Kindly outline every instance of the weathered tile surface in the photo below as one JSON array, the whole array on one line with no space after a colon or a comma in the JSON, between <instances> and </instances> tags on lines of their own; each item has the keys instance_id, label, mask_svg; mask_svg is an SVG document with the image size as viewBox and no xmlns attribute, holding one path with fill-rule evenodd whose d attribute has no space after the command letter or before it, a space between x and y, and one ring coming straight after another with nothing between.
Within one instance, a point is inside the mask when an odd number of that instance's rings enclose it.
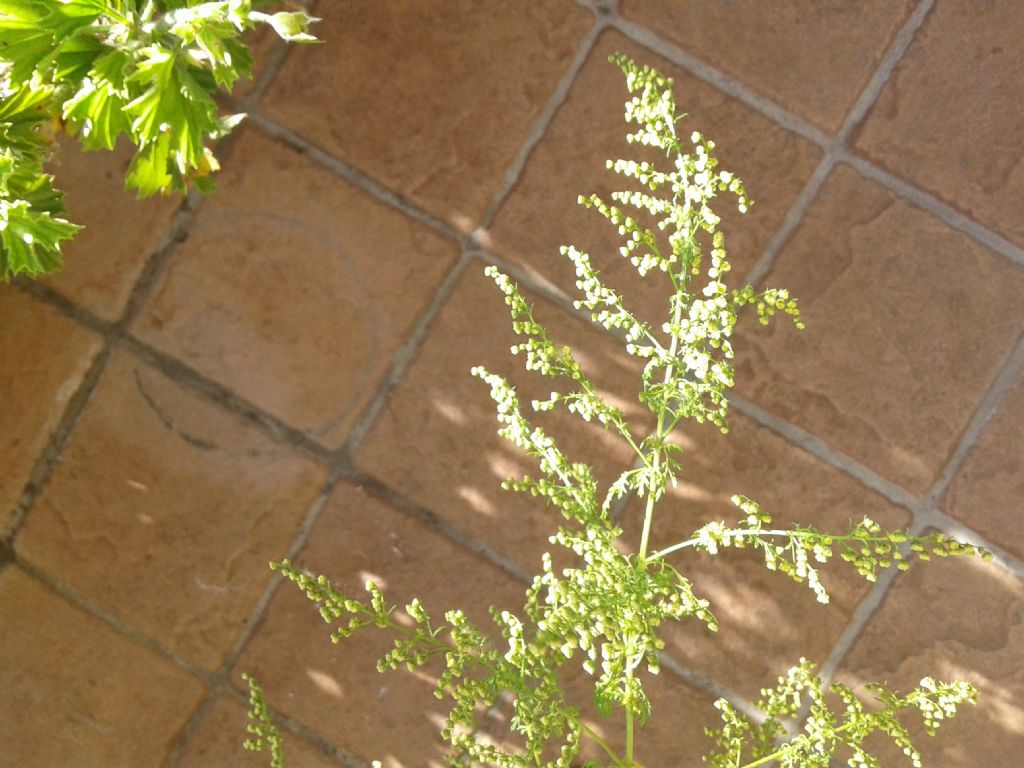
<instances>
[{"instance_id":1,"label":"weathered tile surface","mask_svg":"<svg viewBox=\"0 0 1024 768\"><path fill-rule=\"evenodd\" d=\"M205 690L198 681L156 653L128 640L103 623L70 605L10 565L0 573L0 615L4 616L0 640L0 736L0 764L20 768L50 768L67 765L84 768L161 767ZM124 577L108 571L110 582Z\"/></svg>"},{"instance_id":2,"label":"weathered tile surface","mask_svg":"<svg viewBox=\"0 0 1024 768\"><path fill-rule=\"evenodd\" d=\"M623 104L628 97L622 72L606 59L616 51L657 67L675 79L679 112L689 115L680 125L680 132L687 137L695 129L716 141L721 168L731 170L744 179L748 193L756 202L747 215L739 215L732 195L723 195L714 208L723 218L722 228L734 269L732 280L739 282L771 238L819 160L821 150L769 122L746 107L639 47L613 31L602 35L545 136L531 154L524 172L484 236L486 245L574 295L575 277L571 263L559 254L559 246L571 243L590 254L596 267L636 305L654 304L660 307L664 292L652 274L647 282L640 282L633 267L618 254L621 241L612 226L595 212L576 205L579 194L600 193L604 198L613 190L631 187L629 181L605 169L605 159L646 159L666 168L665 158L625 142L627 127L623 119ZM664 321L660 311L654 319Z\"/></svg>"},{"instance_id":3,"label":"weathered tile surface","mask_svg":"<svg viewBox=\"0 0 1024 768\"><path fill-rule=\"evenodd\" d=\"M260 680L269 703L361 759L380 760L386 768L401 766L442 766L444 752L438 734L447 703L432 698L436 666L431 665L411 675L406 670L378 674L375 662L392 647L393 636L370 627L334 646L315 606L293 585L286 583L277 591L264 618L239 661L233 679L245 670ZM336 490L311 533L307 547L296 560L299 567L326 575L338 589L354 596L364 595L363 584L369 578L384 590L388 602L403 606L418 595L438 626L446 610L459 608L482 629L492 625L486 609L491 605L520 612L525 586L486 562L458 548L426 526L403 515L355 487L343 484Z\"/></svg>"},{"instance_id":4,"label":"weathered tile surface","mask_svg":"<svg viewBox=\"0 0 1024 768\"><path fill-rule=\"evenodd\" d=\"M593 22L592 15L571 2L483 5L466 1L387 5L366 1L319 4L316 13L324 18L316 33L330 44L294 51L265 100L263 112L437 216L469 232L477 224L524 141Z\"/></svg>"},{"instance_id":5,"label":"weathered tile surface","mask_svg":"<svg viewBox=\"0 0 1024 768\"><path fill-rule=\"evenodd\" d=\"M60 422L67 405L102 345L98 336L77 326L52 308L8 286L0 285L0 403L0 453L3 457L4 468L0 480L0 530L6 528L38 458Z\"/></svg>"},{"instance_id":6,"label":"weathered tile surface","mask_svg":"<svg viewBox=\"0 0 1024 768\"><path fill-rule=\"evenodd\" d=\"M1024 22L1024 6L1017 3L964 4L949 0L938 1L867 119L855 143L858 150L896 174L928 190L1020 246L1024 246L1024 220L1020 215L1024 200L1024 145L1019 138L1024 129L1024 101L1016 97L1024 74L1024 37L1019 33Z\"/></svg>"},{"instance_id":7,"label":"weathered tile surface","mask_svg":"<svg viewBox=\"0 0 1024 768\"><path fill-rule=\"evenodd\" d=\"M699 621L663 627L668 652L684 665L751 699L804 656L821 664L828 656L870 585L839 559L842 550L837 545L833 562L818 568L832 602L821 605L806 584L798 585L782 574L766 570L763 555L747 550L724 549L715 557L690 551L670 555L670 562L692 581L698 594L711 601L713 611L721 626L717 633L710 632ZM889 529L903 529L910 525L910 515L738 413L731 414L729 435L723 435L711 425L683 425L677 439L683 450L678 484L655 509L651 538L652 552L686 540L703 524L720 519L733 526L744 516L729 500L737 493L755 499L772 518L774 528L789 528L796 524L842 534L867 515ZM626 509L622 523L626 545L633 551L638 550L644 507L635 500Z\"/></svg>"},{"instance_id":8,"label":"weathered tile surface","mask_svg":"<svg viewBox=\"0 0 1024 768\"><path fill-rule=\"evenodd\" d=\"M948 489L942 502L942 509L985 536L994 543L1024 560L1024 468L1021 463L1024 452L1024 381L1017 384L993 416L986 431L971 451Z\"/></svg>"},{"instance_id":9,"label":"weathered tile surface","mask_svg":"<svg viewBox=\"0 0 1024 768\"><path fill-rule=\"evenodd\" d=\"M340 444L444 274L455 260L455 245L361 193L296 154L253 131L242 136L219 180L219 193L207 202L135 327L135 334L334 448Z\"/></svg>"},{"instance_id":10,"label":"weathered tile surface","mask_svg":"<svg viewBox=\"0 0 1024 768\"><path fill-rule=\"evenodd\" d=\"M984 393L1024 327L1024 307L1017 299L1024 287L1024 271L842 165L826 181L820 195L765 280L766 285L786 287L800 300L807 327L802 333L778 317L768 330L749 324L737 344L737 389L773 413L817 435L833 447L916 493L924 494L938 476Z\"/></svg>"},{"instance_id":11,"label":"weathered tile surface","mask_svg":"<svg viewBox=\"0 0 1024 768\"><path fill-rule=\"evenodd\" d=\"M114 152L83 152L74 140L64 140L51 171L55 177L54 185L64 192L68 220L85 227L69 242L63 246L64 266L59 273L47 277L43 282L74 302L105 320L114 322L121 316L131 291L148 259L162 242L174 213L182 204L181 196L171 195L139 200L133 191L124 189L125 175L134 153L134 147L123 140Z\"/></svg>"},{"instance_id":12,"label":"weathered tile surface","mask_svg":"<svg viewBox=\"0 0 1024 768\"><path fill-rule=\"evenodd\" d=\"M60 464L15 543L19 555L133 626L204 668L219 666L271 576L266 562L285 553L325 478L324 470L179 387L130 357L115 358L71 438Z\"/></svg>"},{"instance_id":13,"label":"weathered tile surface","mask_svg":"<svg viewBox=\"0 0 1024 768\"><path fill-rule=\"evenodd\" d=\"M227 765L236 768L265 768L269 763L269 754L265 752L253 752L243 748L242 742L253 737L247 731L248 719L246 706L227 694L222 694L216 701L184 751L177 765L181 768L222 768ZM294 736L281 723L275 723L283 739L284 755L288 768L323 768L336 764L331 758Z\"/></svg>"},{"instance_id":14,"label":"weathered tile surface","mask_svg":"<svg viewBox=\"0 0 1024 768\"><path fill-rule=\"evenodd\" d=\"M985 765L994 768L1015 768L1024 747L1024 586L1005 571L978 561L959 558L913 565L909 572L901 576L842 664L839 679L849 685L881 680L902 691L913 687L926 675L943 680L964 679L974 684L980 692L977 707L967 705L931 739L924 734L918 717L912 732L922 753L924 765L959 766ZM879 756L895 765L906 759L890 746Z\"/></svg>"},{"instance_id":15,"label":"weathered tile surface","mask_svg":"<svg viewBox=\"0 0 1024 768\"><path fill-rule=\"evenodd\" d=\"M547 540L563 519L540 499L500 490L500 483L509 476L537 475L537 463L496 434L495 407L486 384L469 374L474 364L507 377L517 387L524 414L551 434L571 461L592 461L601 481L608 482L633 463L633 452L622 439L561 412L535 417L530 408L531 399L548 397L552 390L565 390L564 383L523 372L523 360L507 354L516 339L502 295L482 273L481 265L474 263L468 267L449 300L432 325L419 355L387 402L356 459L357 465L432 511L436 516L485 542L532 571L539 566L541 553L552 548ZM569 344L595 385L631 416L641 417L635 394L640 378L639 371L614 340L601 335L553 305L536 301L535 319L547 325L556 344Z\"/></svg>"},{"instance_id":16,"label":"weathered tile surface","mask_svg":"<svg viewBox=\"0 0 1024 768\"><path fill-rule=\"evenodd\" d=\"M767 3L750 0L724 3L713 0L679 3L662 0L625 0L621 11L626 18L641 23L712 66L718 68L764 96L830 132L837 131L878 66L899 29L915 7L913 0L874 0L858 3L829 2L825 3L803 0Z\"/></svg>"}]
</instances>

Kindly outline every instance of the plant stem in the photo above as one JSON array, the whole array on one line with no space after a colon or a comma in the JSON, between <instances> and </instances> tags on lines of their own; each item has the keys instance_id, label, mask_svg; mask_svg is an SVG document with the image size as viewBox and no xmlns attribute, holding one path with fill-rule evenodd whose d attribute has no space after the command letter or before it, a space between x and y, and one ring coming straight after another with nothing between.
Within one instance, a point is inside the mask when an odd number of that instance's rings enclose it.
<instances>
[{"instance_id":1,"label":"plant stem","mask_svg":"<svg viewBox=\"0 0 1024 768\"><path fill-rule=\"evenodd\" d=\"M626 765L630 768L634 765L633 754L634 756L634 721L632 709L628 705L626 708L626 742L625 755Z\"/></svg>"},{"instance_id":2,"label":"plant stem","mask_svg":"<svg viewBox=\"0 0 1024 768\"><path fill-rule=\"evenodd\" d=\"M778 750L770 754L755 761L740 766L740 768L755 768L775 760L783 754L789 748L793 745L793 742L789 742ZM849 722L844 725L834 730L833 734L837 734L850 729L856 722Z\"/></svg>"},{"instance_id":3,"label":"plant stem","mask_svg":"<svg viewBox=\"0 0 1024 768\"><path fill-rule=\"evenodd\" d=\"M622 766L622 760L609 746L606 741L602 738L593 730L587 726L584 722L580 721L581 730L587 734L613 761L616 766Z\"/></svg>"}]
</instances>

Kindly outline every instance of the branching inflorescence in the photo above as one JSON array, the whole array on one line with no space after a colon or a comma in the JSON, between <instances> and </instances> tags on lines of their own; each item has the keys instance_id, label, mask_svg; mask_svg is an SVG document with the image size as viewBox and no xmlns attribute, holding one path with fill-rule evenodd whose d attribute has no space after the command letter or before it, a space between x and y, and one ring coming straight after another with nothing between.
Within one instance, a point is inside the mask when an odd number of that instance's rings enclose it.
<instances>
[{"instance_id":1,"label":"branching inflorescence","mask_svg":"<svg viewBox=\"0 0 1024 768\"><path fill-rule=\"evenodd\" d=\"M626 242L620 250L642 276L658 273L672 283L667 322L655 329L632 313L619 293L603 283L588 255L570 246L561 250L575 265L580 298L576 308L589 310L594 322L624 337L627 352L644 364L639 400L657 421L648 436L637 440L622 411L603 400L569 349L554 343L510 278L491 266L487 271L503 294L521 341L511 351L525 358L526 369L565 383L563 390L530 405L538 412L561 407L618 435L635 453L635 463L603 490L588 465L570 461L543 429L530 423L514 388L499 375L477 367L472 372L486 383L497 406L499 433L537 461L539 475L506 481L503 487L543 498L565 518L550 541L575 554L575 566L558 570L548 554L527 592L522 616L491 610L505 643L498 646L456 609L435 623L416 599L404 607L412 628L393 619L396 612L373 583L366 584L368 599L341 594L325 578L304 573L286 561L275 566L318 604L335 642L370 624L395 635L394 647L379 663L380 670L435 664L439 671L434 695L452 703L443 732L453 766L471 763L514 768L569 768L586 738L598 744L606 766L637 767L640 727L652 712L644 687L645 675L658 672L662 624L693 618L717 630L710 604L667 556L694 551L713 556L732 546L758 549L767 567L808 585L822 603L829 599L816 567L838 554L869 581L885 568L906 568L908 555L989 555L939 534L916 538L903 531L886 531L867 517L836 534L805 527L775 529L755 500L735 495L738 522L715 521L698 528L689 539L655 552L649 548L654 510L678 472L678 446L668 438L683 420L710 421L726 432L727 392L733 383L731 336L739 316L751 306L762 324L781 312L802 328L797 302L783 289L728 288L725 240L711 203L721 192L736 195L742 212L750 205L739 178L718 168L713 142L694 132L687 147L679 137L671 79L616 55L632 97L626 104L626 120L636 128L627 139L663 151L672 169L629 161L609 162L609 169L638 183L640 190L613 193L609 203L594 195L579 200L616 226ZM716 702L724 724L710 733L715 745L704 761L714 768L751 768L772 763L789 768L827 766L836 755L852 767L879 765L861 744L870 732L886 733L917 767L921 759L898 715L916 709L930 734L976 692L968 683L925 680L904 697L881 685L868 685L869 703L841 684L829 688L840 709L832 710L811 664L801 659L759 703L765 719L755 722L724 700ZM594 697L600 712L624 714L625 747L620 755L586 725L559 685L559 669L577 663L594 678ZM477 736L476 714L510 699L512 736L519 739L519 749L501 748ZM610 512L613 502L631 494L644 503L640 542L625 541ZM808 711L802 732L790 738L781 723Z\"/></svg>"}]
</instances>

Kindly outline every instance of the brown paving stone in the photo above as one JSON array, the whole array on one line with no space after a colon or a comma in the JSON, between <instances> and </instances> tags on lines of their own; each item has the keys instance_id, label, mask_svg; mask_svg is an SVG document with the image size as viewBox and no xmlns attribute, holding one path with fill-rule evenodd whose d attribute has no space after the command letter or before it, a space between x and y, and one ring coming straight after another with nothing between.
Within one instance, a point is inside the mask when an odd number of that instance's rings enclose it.
<instances>
[{"instance_id":1,"label":"brown paving stone","mask_svg":"<svg viewBox=\"0 0 1024 768\"><path fill-rule=\"evenodd\" d=\"M533 124L549 99L593 21L592 15L571 2L484 5L467 1L383 5L372 0L319 4L314 12L325 20L314 31L326 44L294 50L264 102L262 111L435 215L468 232L476 226Z\"/></svg>"},{"instance_id":2,"label":"brown paving stone","mask_svg":"<svg viewBox=\"0 0 1024 768\"><path fill-rule=\"evenodd\" d=\"M191 227L190 236L167 269L134 330L138 336L332 447L339 446L415 321L456 256L456 246L371 198L259 133L251 130L241 137L220 177L218 194L209 200Z\"/></svg>"},{"instance_id":3,"label":"brown paving stone","mask_svg":"<svg viewBox=\"0 0 1024 768\"><path fill-rule=\"evenodd\" d=\"M937 478L977 405L1024 326L1024 306L1017 300L1024 288L1024 271L844 166L837 167L764 282L789 289L799 299L808 329L798 334L787 321L774 322L768 330L749 325L737 344L737 390L777 415L817 435L827 443L910 490L923 495Z\"/></svg>"},{"instance_id":4,"label":"brown paving stone","mask_svg":"<svg viewBox=\"0 0 1024 768\"><path fill-rule=\"evenodd\" d=\"M134 644L98 620L71 606L12 566L0 571L0 615L4 616L0 640L0 726L1 764L19 768L49 768L71 765L82 768L161 767L204 692L201 683L154 652ZM122 577L114 573L107 574L112 581Z\"/></svg>"},{"instance_id":5,"label":"brown paving stone","mask_svg":"<svg viewBox=\"0 0 1024 768\"><path fill-rule=\"evenodd\" d=\"M227 765L236 768L265 768L269 763L269 754L248 751L242 747L243 741L252 737L246 730L248 722L247 709L242 703L227 695L222 695L217 700L190 741L177 765L181 768L222 768ZM288 768L320 768L336 764L329 757L293 736L278 722L278 730L283 738L284 755Z\"/></svg>"},{"instance_id":6,"label":"brown paving stone","mask_svg":"<svg viewBox=\"0 0 1024 768\"><path fill-rule=\"evenodd\" d=\"M790 0L768 3L751 0L724 3L713 0L679 3L662 0L624 0L620 11L625 18L636 21L789 110L832 132L836 132L880 63L891 42L916 5L912 0L873 0L855 3Z\"/></svg>"},{"instance_id":7,"label":"brown paving stone","mask_svg":"<svg viewBox=\"0 0 1024 768\"><path fill-rule=\"evenodd\" d=\"M665 627L666 651L688 667L751 699L804 656L822 664L841 635L859 601L865 597L871 585L839 559L840 551L836 546L834 561L818 568L831 598L830 605L819 604L811 590L765 568L763 555L747 550L725 550L715 557L690 552L671 555L669 561L694 582L697 593L710 600L721 629L713 634L696 622ZM798 524L840 534L867 515L889 529L905 529L911 522L910 515L738 413L730 415L730 434L722 435L713 425L684 425L679 436L682 468L676 488L656 507L651 536L652 552L685 540L700 526L717 519L733 525L743 516L729 500L736 493L755 499L773 518L773 527L786 528ZM628 506L622 522L627 546L635 551L639 544L644 507L635 501Z\"/></svg>"},{"instance_id":8,"label":"brown paving stone","mask_svg":"<svg viewBox=\"0 0 1024 768\"><path fill-rule=\"evenodd\" d=\"M265 563L286 551L327 475L324 469L263 437L253 429L129 357L114 359L70 440L60 464L32 512L15 546L20 556L184 657L209 670L219 666L271 576Z\"/></svg>"},{"instance_id":9,"label":"brown paving stone","mask_svg":"<svg viewBox=\"0 0 1024 768\"><path fill-rule=\"evenodd\" d=\"M1024 419L1024 381L1020 381L993 415L987 430L970 452L964 464L950 485L942 501L943 510L985 536L994 543L1024 560L1024 507Z\"/></svg>"},{"instance_id":10,"label":"brown paving stone","mask_svg":"<svg viewBox=\"0 0 1024 768\"><path fill-rule=\"evenodd\" d=\"M79 327L52 308L6 285L0 285L0 402L0 454L4 459L4 469L0 479L0 530L6 528L38 458L47 445L62 416L67 405L102 346L102 340L96 335Z\"/></svg>"},{"instance_id":11,"label":"brown paving stone","mask_svg":"<svg viewBox=\"0 0 1024 768\"><path fill-rule=\"evenodd\" d=\"M928 563L915 563L907 574L901 575L842 664L838 680L852 685L881 679L900 691L912 688L926 675L943 680L965 679L980 689L977 707L967 705L931 739L923 734L918 717L913 731L925 765L954 767L982 765L994 768L1017 768L1024 748L1024 586L1005 571L978 561L958 558ZM898 751L888 747L879 753L883 764L904 765Z\"/></svg>"},{"instance_id":12,"label":"brown paving stone","mask_svg":"<svg viewBox=\"0 0 1024 768\"><path fill-rule=\"evenodd\" d=\"M612 226L596 213L576 205L578 194L599 193L607 199L608 193L631 185L604 167L606 159L647 159L667 168L665 158L626 143L623 104L628 96L621 71L606 59L614 52L624 53L673 77L679 111L688 113L679 130L686 137L695 129L715 140L721 168L732 170L745 180L748 194L757 202L745 217L737 213L735 197L723 194L717 205L734 270L732 280L739 282L774 234L820 158L820 150L615 33L603 34L546 134L531 155L524 172L498 214L484 241L489 247L573 293L575 278L571 263L559 254L559 246L570 243L588 252L609 283L621 289L634 306L652 303L661 307L664 291L640 282L633 267L618 254L621 241Z\"/></svg>"},{"instance_id":13,"label":"brown paving stone","mask_svg":"<svg viewBox=\"0 0 1024 768\"><path fill-rule=\"evenodd\" d=\"M136 199L135 193L124 188L125 175L134 153L134 146L123 140L114 151L83 152L72 138L61 141L59 156L51 168L57 188L65 192L66 218L85 227L72 241L63 246L64 266L59 273L45 278L44 282L75 303L108 321L115 321L121 316L131 291L148 259L161 242L175 212L183 203L179 195L159 196L142 200Z\"/></svg>"},{"instance_id":14,"label":"brown paving stone","mask_svg":"<svg viewBox=\"0 0 1024 768\"><path fill-rule=\"evenodd\" d=\"M435 669L432 665L412 674L404 670L378 674L375 662L391 647L393 637L370 627L334 646L315 606L293 585L286 583L279 589L232 675L235 680L242 671L252 673L261 683L269 704L309 727L323 737L366 761L380 759L386 768L401 766L443 766L444 750L438 732L448 704L432 698ZM382 588L389 602L403 606L416 595L439 624L446 610L459 608L481 628L490 627L489 605L519 612L526 587L480 558L456 547L448 540L351 485L343 484L336 490L311 533L307 547L296 560L297 566L327 575L338 589L354 596L363 595L364 580L371 578Z\"/></svg>"},{"instance_id":15,"label":"brown paving stone","mask_svg":"<svg viewBox=\"0 0 1024 768\"><path fill-rule=\"evenodd\" d=\"M856 139L856 148L877 163L933 193L1020 246L1024 246L1024 221L1020 214L1024 201L1024 144L1019 140L1024 128L1024 102L1018 96L1024 73L1024 6L1018 3L967 4L942 0L933 8L902 62L898 66Z\"/></svg>"},{"instance_id":16,"label":"brown paving stone","mask_svg":"<svg viewBox=\"0 0 1024 768\"><path fill-rule=\"evenodd\" d=\"M475 364L506 376L517 388L526 415L533 418L529 403L564 385L523 370L523 363L507 352L516 339L502 295L475 262L468 267L451 297L434 322L418 356L382 410L356 459L357 465L436 513L441 519L482 540L532 571L539 566L541 553L552 548L547 540L563 520L557 511L535 498L499 490L506 477L537 473L537 464L496 434L495 408L485 384L468 373ZM635 403L641 375L617 342L550 304L536 302L536 319L548 326L555 343L569 344L597 387L634 420L647 412ZM595 424L588 425L561 412L531 419L548 430L571 460L594 463L599 479L606 483L632 464L634 454L624 442Z\"/></svg>"}]
</instances>

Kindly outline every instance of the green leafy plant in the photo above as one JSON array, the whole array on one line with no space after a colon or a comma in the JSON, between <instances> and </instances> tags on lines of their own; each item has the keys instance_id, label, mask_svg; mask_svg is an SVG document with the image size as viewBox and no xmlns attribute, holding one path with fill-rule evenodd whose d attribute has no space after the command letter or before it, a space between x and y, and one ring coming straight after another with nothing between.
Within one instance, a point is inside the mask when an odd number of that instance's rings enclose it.
<instances>
[{"instance_id":1,"label":"green leafy plant","mask_svg":"<svg viewBox=\"0 0 1024 768\"><path fill-rule=\"evenodd\" d=\"M733 384L731 337L739 316L752 308L761 324L782 313L802 328L797 302L783 289L727 288L726 244L711 202L723 192L736 196L741 212L750 206L739 178L717 167L713 142L696 133L680 139L671 79L616 55L631 95L624 116L635 127L628 140L661 150L670 161L668 171L647 162L614 161L607 166L640 188L611 194L609 203L594 195L579 201L609 221L625 239L621 252L643 276L658 276L671 284L667 321L656 329L631 312L621 295L602 281L587 254L568 246L561 250L575 264L580 309L587 309L595 323L622 336L627 352L644 363L639 401L651 412L656 426L639 440L621 410L601 398L569 348L554 343L513 281L495 268L487 268L509 307L519 342L511 352L525 358L525 368L564 383L562 391L530 404L539 413L561 407L614 433L633 450L636 462L606 488L600 488L589 465L571 461L543 429L530 423L515 389L503 377L478 367L472 373L486 383L497 406L499 433L537 461L538 476L507 480L503 487L542 498L565 519L550 541L572 553L574 566L557 570L548 554L527 592L521 615L492 609L492 618L505 641L496 644L459 609L449 610L439 622L415 598L400 610L370 581L364 597L342 593L325 578L300 571L287 561L272 565L316 603L335 643L370 626L394 635L394 646L378 663L380 671L428 666L437 673L435 695L452 706L440 736L449 744L452 765L569 768L586 740L594 741L604 758L587 764L631 768L643 758L642 726L652 714L644 679L658 670L665 622L693 620L717 630L711 604L671 560L690 553L715 556L728 548L752 548L762 554L767 568L808 586L822 604L830 599L818 569L837 555L870 582L882 568L905 568L911 555L991 555L940 534L921 537L882 528L868 517L835 534L808 527L774 528L771 516L749 497L734 495L735 519L709 522L675 545L652 551L649 538L655 511L678 472L680 448L670 438L683 420L708 421L727 431L728 390ZM885 734L919 767L921 759L901 718L916 711L929 734L977 694L968 683L925 680L903 695L880 684L868 684L866 699L839 683L826 687L803 658L756 702L764 716L754 720L723 699L716 702L722 721L704 761L713 768L753 768L771 763L791 768L826 768L836 756L854 768L879 765L863 744L870 733ZM580 665L593 679L594 700L601 713L621 718L625 748L619 753L587 724L558 681L565 665ZM511 703L510 748L479 738L477 717L503 701ZM614 503L630 494L642 502L640 541L628 541L611 513ZM253 683L254 726L266 734L267 709ZM802 730L791 736L783 725L802 717ZM402 611L412 624L396 620Z\"/></svg>"},{"instance_id":2,"label":"green leafy plant","mask_svg":"<svg viewBox=\"0 0 1024 768\"><path fill-rule=\"evenodd\" d=\"M34 277L61 267L60 243L72 238L79 227L59 216L64 210L62 198L44 169L56 132L62 128L77 136L85 150L112 149L123 134L137 149L125 182L141 196L186 189L190 181L205 192L213 188L209 176L219 165L206 143L226 135L245 115L222 115L214 97L220 87L229 91L240 78L252 76L253 60L241 33L259 24L268 24L281 38L296 42L314 42L307 28L315 19L300 11L267 14L254 9L251 0L0 0L0 280L23 274Z\"/></svg>"}]
</instances>

